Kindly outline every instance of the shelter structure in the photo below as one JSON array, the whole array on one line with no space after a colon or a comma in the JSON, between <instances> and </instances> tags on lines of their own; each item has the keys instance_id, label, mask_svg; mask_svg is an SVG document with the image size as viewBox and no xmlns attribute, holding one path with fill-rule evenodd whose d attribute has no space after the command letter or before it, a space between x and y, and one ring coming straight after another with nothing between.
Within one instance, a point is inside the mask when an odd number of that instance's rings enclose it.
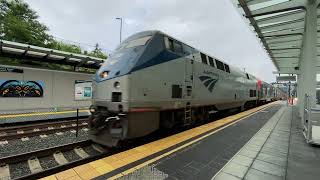
<instances>
[{"instance_id":1,"label":"shelter structure","mask_svg":"<svg viewBox=\"0 0 320 180\"><path fill-rule=\"evenodd\" d=\"M237 0L236 2L238 5L241 12L253 28L263 45L269 55L277 70L276 74L282 74L297 75L297 90L299 113L302 118L302 122L305 126L309 126L308 119L313 116L309 114L311 110L316 108L316 91L317 83L316 76L320 71L320 10L319 8L320 0Z\"/></svg>"}]
</instances>

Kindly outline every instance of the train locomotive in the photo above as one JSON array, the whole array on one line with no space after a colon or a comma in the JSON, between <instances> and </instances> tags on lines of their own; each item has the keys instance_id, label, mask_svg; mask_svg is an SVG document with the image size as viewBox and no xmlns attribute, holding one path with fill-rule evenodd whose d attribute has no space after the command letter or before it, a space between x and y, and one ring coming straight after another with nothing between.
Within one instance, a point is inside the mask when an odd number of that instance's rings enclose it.
<instances>
[{"instance_id":1,"label":"train locomotive","mask_svg":"<svg viewBox=\"0 0 320 180\"><path fill-rule=\"evenodd\" d=\"M280 90L235 67L202 52L170 36L159 31L144 31L131 36L121 43L100 68L95 75L93 85L93 103L90 109L91 114L89 122L89 136L93 141L106 146L117 146L120 142L144 136L160 128L173 128L179 126L189 126L204 120L212 113L229 109L243 109L254 106L260 103L278 99L283 95Z\"/></svg>"}]
</instances>

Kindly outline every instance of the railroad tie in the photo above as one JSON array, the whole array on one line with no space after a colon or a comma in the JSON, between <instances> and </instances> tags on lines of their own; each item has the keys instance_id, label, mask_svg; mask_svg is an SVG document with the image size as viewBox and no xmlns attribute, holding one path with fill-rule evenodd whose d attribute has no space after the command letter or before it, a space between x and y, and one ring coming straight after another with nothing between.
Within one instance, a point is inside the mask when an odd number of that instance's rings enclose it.
<instances>
[{"instance_id":1,"label":"railroad tie","mask_svg":"<svg viewBox=\"0 0 320 180\"><path fill-rule=\"evenodd\" d=\"M23 137L22 136L21 141L28 141L29 139L29 137Z\"/></svg>"},{"instance_id":2,"label":"railroad tie","mask_svg":"<svg viewBox=\"0 0 320 180\"><path fill-rule=\"evenodd\" d=\"M39 161L37 157L33 157L29 159L28 158L28 162L29 168L31 172L32 173L36 173L44 170L43 169L41 166Z\"/></svg>"},{"instance_id":3,"label":"railroad tie","mask_svg":"<svg viewBox=\"0 0 320 180\"><path fill-rule=\"evenodd\" d=\"M62 165L68 163L68 161L64 156L62 152L55 152L53 155L56 162L60 165Z\"/></svg>"},{"instance_id":4,"label":"railroad tie","mask_svg":"<svg viewBox=\"0 0 320 180\"><path fill-rule=\"evenodd\" d=\"M79 147L78 147L74 149L75 153L79 156L84 159L85 158L89 157L89 154L86 153L83 148Z\"/></svg>"},{"instance_id":5,"label":"railroad tie","mask_svg":"<svg viewBox=\"0 0 320 180\"><path fill-rule=\"evenodd\" d=\"M105 149L99 145L97 144L93 144L91 145L93 149L101 153L104 153L105 151Z\"/></svg>"},{"instance_id":6,"label":"railroad tie","mask_svg":"<svg viewBox=\"0 0 320 180\"><path fill-rule=\"evenodd\" d=\"M40 138L44 138L48 137L46 134L42 134L41 136L40 134Z\"/></svg>"},{"instance_id":7,"label":"railroad tie","mask_svg":"<svg viewBox=\"0 0 320 180\"><path fill-rule=\"evenodd\" d=\"M56 135L63 135L63 132L56 132Z\"/></svg>"},{"instance_id":8,"label":"railroad tie","mask_svg":"<svg viewBox=\"0 0 320 180\"><path fill-rule=\"evenodd\" d=\"M5 132L0 132L0 138L2 136L6 136L8 134Z\"/></svg>"},{"instance_id":9,"label":"railroad tie","mask_svg":"<svg viewBox=\"0 0 320 180\"><path fill-rule=\"evenodd\" d=\"M11 178L10 174L9 165L7 164L3 164L1 165L0 166L0 179L3 180L7 180L11 179L10 176Z\"/></svg>"},{"instance_id":10,"label":"railroad tie","mask_svg":"<svg viewBox=\"0 0 320 180\"><path fill-rule=\"evenodd\" d=\"M2 140L4 141L0 141L0 145L4 145L9 143L8 142L7 140Z\"/></svg>"}]
</instances>

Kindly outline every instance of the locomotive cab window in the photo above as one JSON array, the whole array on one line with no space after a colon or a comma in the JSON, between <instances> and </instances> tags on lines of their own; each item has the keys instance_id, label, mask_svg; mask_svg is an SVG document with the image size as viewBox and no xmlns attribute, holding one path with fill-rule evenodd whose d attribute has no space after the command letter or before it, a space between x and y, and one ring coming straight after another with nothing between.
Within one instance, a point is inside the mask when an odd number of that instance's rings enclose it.
<instances>
[{"instance_id":1,"label":"locomotive cab window","mask_svg":"<svg viewBox=\"0 0 320 180\"><path fill-rule=\"evenodd\" d=\"M226 64L224 64L226 72L230 73L230 69L228 65Z\"/></svg>"},{"instance_id":2,"label":"locomotive cab window","mask_svg":"<svg viewBox=\"0 0 320 180\"><path fill-rule=\"evenodd\" d=\"M168 50L174 51L174 44L173 46L174 42L173 39L166 37L165 38L165 45Z\"/></svg>"},{"instance_id":3,"label":"locomotive cab window","mask_svg":"<svg viewBox=\"0 0 320 180\"><path fill-rule=\"evenodd\" d=\"M176 41L175 42L174 40L173 45L174 52L181 54L182 54L183 50L182 49L182 44L180 42Z\"/></svg>"},{"instance_id":4,"label":"locomotive cab window","mask_svg":"<svg viewBox=\"0 0 320 180\"><path fill-rule=\"evenodd\" d=\"M185 55L189 55L194 53L194 49L191 47L187 45L183 44L183 52Z\"/></svg>"},{"instance_id":5,"label":"locomotive cab window","mask_svg":"<svg viewBox=\"0 0 320 180\"><path fill-rule=\"evenodd\" d=\"M200 52L200 56L201 56L202 63L207 64L208 64L207 61L206 55Z\"/></svg>"},{"instance_id":6,"label":"locomotive cab window","mask_svg":"<svg viewBox=\"0 0 320 180\"><path fill-rule=\"evenodd\" d=\"M209 56L208 57L210 66L215 67L213 58Z\"/></svg>"},{"instance_id":7,"label":"locomotive cab window","mask_svg":"<svg viewBox=\"0 0 320 180\"><path fill-rule=\"evenodd\" d=\"M216 59L216 62L217 68L223 71L225 71L224 64L220 61Z\"/></svg>"}]
</instances>

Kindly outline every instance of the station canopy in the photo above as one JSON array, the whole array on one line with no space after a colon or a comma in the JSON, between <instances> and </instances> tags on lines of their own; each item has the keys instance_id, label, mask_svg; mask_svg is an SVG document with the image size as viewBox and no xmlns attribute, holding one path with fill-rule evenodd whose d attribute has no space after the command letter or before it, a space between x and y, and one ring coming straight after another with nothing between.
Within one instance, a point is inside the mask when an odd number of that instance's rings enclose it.
<instances>
[{"instance_id":1,"label":"station canopy","mask_svg":"<svg viewBox=\"0 0 320 180\"><path fill-rule=\"evenodd\" d=\"M62 51L45 48L15 42L0 40L0 56L3 56L15 58L20 58L26 60L44 62L56 64L66 65L70 65L74 67L83 67L93 69L98 69L105 60L106 59L102 59L94 57L78 54L71 53Z\"/></svg>"},{"instance_id":2,"label":"station canopy","mask_svg":"<svg viewBox=\"0 0 320 180\"><path fill-rule=\"evenodd\" d=\"M296 72L299 68L300 54L301 56L304 35L305 31L305 21L306 11L304 6L307 0L235 0L238 6L242 8L242 13L250 22L265 48L277 69L277 72L287 73L290 74ZM320 20L319 21L320 11L318 6L317 13L317 61L320 69Z\"/></svg>"}]
</instances>

